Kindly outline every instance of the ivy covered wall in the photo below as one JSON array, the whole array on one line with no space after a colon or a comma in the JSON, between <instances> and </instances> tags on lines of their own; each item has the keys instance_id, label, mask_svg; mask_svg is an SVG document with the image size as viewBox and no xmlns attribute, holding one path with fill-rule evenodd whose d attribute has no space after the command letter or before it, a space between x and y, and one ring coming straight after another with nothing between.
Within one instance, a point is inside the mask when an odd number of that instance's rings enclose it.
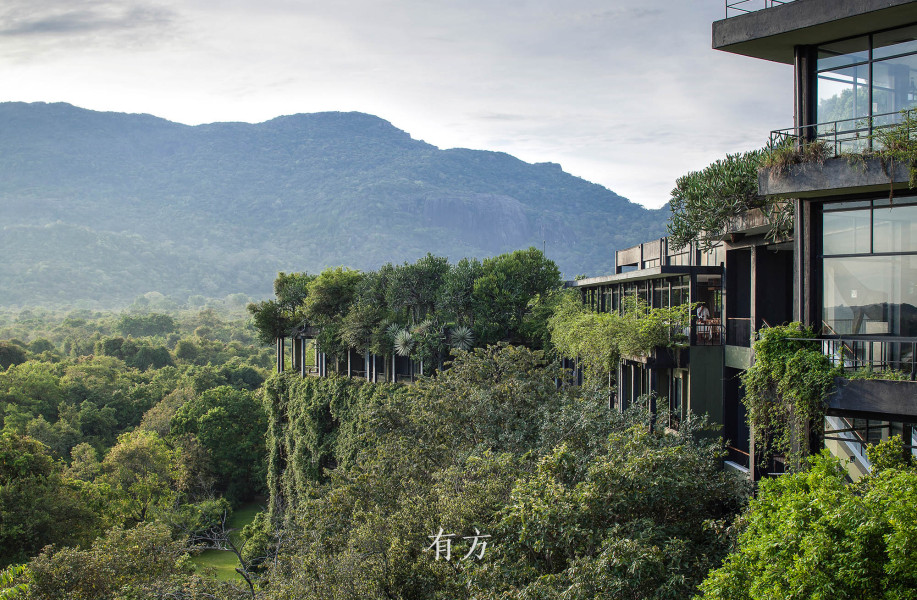
<instances>
[{"instance_id":1,"label":"ivy covered wall","mask_svg":"<svg viewBox=\"0 0 917 600\"><path fill-rule=\"evenodd\" d=\"M327 469L350 465L355 459L366 421L364 416L372 412L374 408L389 404L394 395L404 394L404 385L372 383L361 380L335 376L324 378L300 378L298 374L289 372L272 376L263 387L264 406L268 416L268 463L267 480L271 501L270 510L273 516L279 516L283 511L295 508L308 491L310 483L318 483L327 480Z\"/></svg>"}]
</instances>

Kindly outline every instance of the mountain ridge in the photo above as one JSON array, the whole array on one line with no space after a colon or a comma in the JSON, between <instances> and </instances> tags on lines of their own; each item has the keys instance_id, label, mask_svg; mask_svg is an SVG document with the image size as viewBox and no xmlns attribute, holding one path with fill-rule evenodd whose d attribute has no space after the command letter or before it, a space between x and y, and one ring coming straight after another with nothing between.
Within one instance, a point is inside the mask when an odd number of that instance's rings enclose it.
<instances>
[{"instance_id":1,"label":"mountain ridge","mask_svg":"<svg viewBox=\"0 0 917 600\"><path fill-rule=\"evenodd\" d=\"M235 293L267 295L276 270L316 270L341 264L363 269L417 258L430 251L456 260L464 256L485 257L521 247L543 246L566 274L611 272L615 250L664 234L665 210L647 210L600 186L564 172L556 163L528 164L506 153L458 148L444 150L411 136L380 117L363 113L334 112L286 115L255 124L235 122L184 125L150 115L91 111L63 103L0 103L0 221L3 225L36 228L27 236L22 229L8 235L34 247L49 224L82 228L109 244L123 243L137 252L146 243L160 274L147 280L148 290L174 295L203 293L188 282L189 267L212 274L209 295ZM59 293L44 297L41 271L34 268L28 246L12 252L18 259L0 269L0 283L15 276L16 286L0 285L0 304L60 303ZM144 286L142 259L106 286L87 285L76 272L69 274L62 256L57 276L71 280L72 299L115 304L131 300ZM80 253L93 256L85 230L63 228L55 231L75 243L60 249L80 264ZM221 282L244 283L247 289L230 289ZM11 252L10 241L0 241L0 249ZM80 267L98 274L97 263ZM177 270L167 277L169 263Z\"/></svg>"}]
</instances>

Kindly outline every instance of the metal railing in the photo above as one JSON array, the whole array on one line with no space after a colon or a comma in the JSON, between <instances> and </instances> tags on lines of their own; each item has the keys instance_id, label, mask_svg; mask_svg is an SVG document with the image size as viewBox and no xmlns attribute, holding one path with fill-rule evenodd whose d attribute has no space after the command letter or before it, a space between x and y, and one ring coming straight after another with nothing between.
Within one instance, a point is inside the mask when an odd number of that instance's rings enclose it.
<instances>
[{"instance_id":1,"label":"metal railing","mask_svg":"<svg viewBox=\"0 0 917 600\"><path fill-rule=\"evenodd\" d=\"M837 337L820 337L823 353L827 356L833 365L842 367L846 371L853 371L863 369L878 371L898 371L908 376L911 381L917 380L917 338L891 338L879 336Z\"/></svg>"},{"instance_id":2,"label":"metal railing","mask_svg":"<svg viewBox=\"0 0 917 600\"><path fill-rule=\"evenodd\" d=\"M742 15L773 7L778 6L792 2L794 0L726 0L726 18Z\"/></svg>"},{"instance_id":3,"label":"metal railing","mask_svg":"<svg viewBox=\"0 0 917 600\"><path fill-rule=\"evenodd\" d=\"M694 345L703 346L718 346L724 343L725 328L718 319L714 319L708 322L696 322L694 325L695 333L694 338L695 342Z\"/></svg>"},{"instance_id":4,"label":"metal railing","mask_svg":"<svg viewBox=\"0 0 917 600\"><path fill-rule=\"evenodd\" d=\"M897 126L904 122L906 116L914 116L915 109L874 115L867 117L858 117L772 131L768 143L768 149L778 148L782 146L794 146L799 149L804 143L819 142L825 144L826 158L834 157L843 154L860 153L879 149L875 134L879 131ZM908 138L913 137L917 132L908 130Z\"/></svg>"}]
</instances>

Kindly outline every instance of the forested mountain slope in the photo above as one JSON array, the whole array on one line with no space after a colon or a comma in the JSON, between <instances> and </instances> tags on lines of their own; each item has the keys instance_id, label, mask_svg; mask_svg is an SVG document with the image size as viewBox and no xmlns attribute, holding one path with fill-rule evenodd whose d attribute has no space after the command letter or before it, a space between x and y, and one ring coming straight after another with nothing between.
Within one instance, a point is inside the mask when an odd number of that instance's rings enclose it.
<instances>
[{"instance_id":1,"label":"forested mountain slope","mask_svg":"<svg viewBox=\"0 0 917 600\"><path fill-rule=\"evenodd\" d=\"M517 248L543 245L567 276L611 272L614 250L663 234L667 210L649 211L598 185L567 174L557 164L529 164L503 153L460 149L442 150L417 140L378 117L357 113L324 113L284 116L260 124L228 123L188 126L145 115L94 112L63 104L2 103L0 111L0 304L31 304L85 301L119 304L152 290L182 298L190 294L217 296L233 292L266 295L277 270L315 271L328 266L345 265L362 269L414 259L428 252L453 258L489 256Z\"/></svg>"}]
</instances>

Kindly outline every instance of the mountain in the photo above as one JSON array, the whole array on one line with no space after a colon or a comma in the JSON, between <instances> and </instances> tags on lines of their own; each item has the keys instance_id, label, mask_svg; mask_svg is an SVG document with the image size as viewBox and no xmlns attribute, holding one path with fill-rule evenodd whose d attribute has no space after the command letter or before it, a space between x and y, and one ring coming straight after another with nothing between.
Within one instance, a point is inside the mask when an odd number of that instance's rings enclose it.
<instances>
[{"instance_id":1,"label":"mountain","mask_svg":"<svg viewBox=\"0 0 917 600\"><path fill-rule=\"evenodd\" d=\"M442 150L417 140L378 117L359 113L324 113L284 116L259 124L227 123L187 126L148 115L95 112L60 103L1 103L0 114L0 304L71 304L80 300L107 305L120 305L148 291L157 291L182 299L193 294L217 296L238 292L261 296L269 293L277 270L315 271L340 264L368 270L390 261L414 260L428 252L456 259L466 256L484 257L527 246L543 247L567 275L612 273L615 250L664 234L667 210L646 210L603 187L565 173L557 163L528 164L504 153L463 149Z\"/></svg>"}]
</instances>

